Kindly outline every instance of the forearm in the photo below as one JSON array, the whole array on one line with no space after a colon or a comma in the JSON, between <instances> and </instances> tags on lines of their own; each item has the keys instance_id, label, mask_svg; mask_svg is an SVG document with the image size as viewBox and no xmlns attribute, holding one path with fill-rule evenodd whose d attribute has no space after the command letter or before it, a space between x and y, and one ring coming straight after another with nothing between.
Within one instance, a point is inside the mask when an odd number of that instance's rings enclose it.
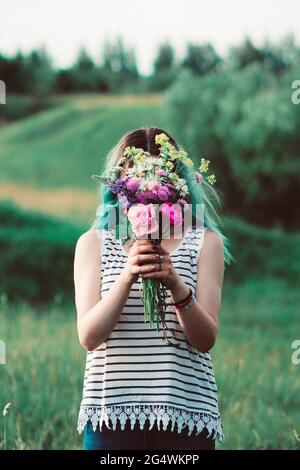
<instances>
[{"instance_id":1,"label":"forearm","mask_svg":"<svg viewBox=\"0 0 300 470\"><path fill-rule=\"evenodd\" d=\"M176 308L176 313L185 335L190 343L200 351L205 352L209 351L214 344L217 331L217 325L213 318L202 308L197 300L196 300L190 308L184 311L181 311ZM178 280L170 290L171 292L173 302L176 303L184 299L189 294L189 288L180 276L179 276Z\"/></svg>"},{"instance_id":2,"label":"forearm","mask_svg":"<svg viewBox=\"0 0 300 470\"><path fill-rule=\"evenodd\" d=\"M78 331L81 344L88 350L94 350L102 344L110 334L118 322L131 289L131 284L124 275L124 272L122 271L107 294L89 310L81 316L78 322Z\"/></svg>"}]
</instances>

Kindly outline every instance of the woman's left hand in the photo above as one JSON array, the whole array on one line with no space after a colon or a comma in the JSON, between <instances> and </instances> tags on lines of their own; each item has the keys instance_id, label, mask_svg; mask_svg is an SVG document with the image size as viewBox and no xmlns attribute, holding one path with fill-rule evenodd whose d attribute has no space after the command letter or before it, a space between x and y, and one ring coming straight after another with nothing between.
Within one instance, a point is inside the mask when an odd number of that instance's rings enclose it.
<instances>
[{"instance_id":1,"label":"woman's left hand","mask_svg":"<svg viewBox=\"0 0 300 470\"><path fill-rule=\"evenodd\" d=\"M159 243L157 251L159 255L163 256L161 263L154 263L155 268L153 271L143 274L142 277L146 279L148 278L160 280L168 289L172 290L176 284L180 281L180 277L173 265L172 261L170 257L170 253L166 250ZM160 264L160 270L158 269Z\"/></svg>"}]
</instances>

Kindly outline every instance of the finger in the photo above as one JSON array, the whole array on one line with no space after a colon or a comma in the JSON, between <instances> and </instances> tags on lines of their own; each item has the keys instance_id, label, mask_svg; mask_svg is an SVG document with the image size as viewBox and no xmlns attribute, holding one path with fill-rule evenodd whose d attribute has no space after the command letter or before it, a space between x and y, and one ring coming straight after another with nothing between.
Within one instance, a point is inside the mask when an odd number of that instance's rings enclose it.
<instances>
[{"instance_id":1,"label":"finger","mask_svg":"<svg viewBox=\"0 0 300 470\"><path fill-rule=\"evenodd\" d=\"M143 278L148 278L161 280L162 281L167 279L168 277L168 271L155 271L151 272L147 272L142 275Z\"/></svg>"},{"instance_id":2,"label":"finger","mask_svg":"<svg viewBox=\"0 0 300 470\"><path fill-rule=\"evenodd\" d=\"M148 273L153 271L154 272L158 270L158 265L156 264L145 264L140 266L138 265L133 265L132 268L132 272L135 274L139 274Z\"/></svg>"},{"instance_id":3,"label":"finger","mask_svg":"<svg viewBox=\"0 0 300 470\"><path fill-rule=\"evenodd\" d=\"M159 254L164 255L168 255L169 253L162 245L160 242L158 245L156 245L158 248L158 250L157 250Z\"/></svg>"},{"instance_id":4,"label":"finger","mask_svg":"<svg viewBox=\"0 0 300 470\"><path fill-rule=\"evenodd\" d=\"M156 253L144 254L139 254L141 253L134 255L132 258L132 263L135 264L139 265L151 262L152 264L160 261L160 255Z\"/></svg>"},{"instance_id":5,"label":"finger","mask_svg":"<svg viewBox=\"0 0 300 470\"><path fill-rule=\"evenodd\" d=\"M168 266L163 263L156 263L155 266L152 262L151 265L153 266L153 270L152 268L151 273L158 273L158 274L163 272L168 273L170 272L170 270Z\"/></svg>"},{"instance_id":6,"label":"finger","mask_svg":"<svg viewBox=\"0 0 300 470\"><path fill-rule=\"evenodd\" d=\"M155 252L161 256L163 256L163 260L167 260L171 261L170 254L169 252L160 245L159 244L157 251Z\"/></svg>"},{"instance_id":7,"label":"finger","mask_svg":"<svg viewBox=\"0 0 300 470\"><path fill-rule=\"evenodd\" d=\"M137 245L152 244L152 240L147 238L143 239L137 239L135 240L135 244Z\"/></svg>"},{"instance_id":8,"label":"finger","mask_svg":"<svg viewBox=\"0 0 300 470\"><path fill-rule=\"evenodd\" d=\"M158 249L156 248L151 244L142 244L138 245L135 245L132 249L132 256L145 253L153 254L158 253Z\"/></svg>"}]
</instances>

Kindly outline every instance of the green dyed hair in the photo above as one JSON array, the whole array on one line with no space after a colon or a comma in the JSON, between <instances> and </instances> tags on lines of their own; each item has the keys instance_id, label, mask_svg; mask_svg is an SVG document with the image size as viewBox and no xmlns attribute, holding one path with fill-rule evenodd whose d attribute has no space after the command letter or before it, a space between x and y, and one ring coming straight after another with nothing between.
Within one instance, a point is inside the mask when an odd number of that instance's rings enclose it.
<instances>
[{"instance_id":1,"label":"green dyed hair","mask_svg":"<svg viewBox=\"0 0 300 470\"><path fill-rule=\"evenodd\" d=\"M219 234L223 242L224 250L224 262L228 265L235 260L230 251L228 238L222 232L220 228L223 225L220 217L216 209L216 205L221 206L220 198L215 188L203 179L202 184L197 184L195 173L193 169L185 165L181 161L179 172L179 176L186 179L191 199L192 215L192 226L196 228L199 223L198 217L197 205L203 205L204 209L201 220L201 224L205 227L209 228ZM140 148L154 156L159 156L160 148L155 141L155 135L165 133L169 138L169 142L178 150L184 150L175 140L170 134L163 129L155 127L143 127L124 134L115 147L110 150L106 158L104 166L106 170L118 165L120 160L127 146L134 146ZM91 227L93 229L101 229L108 230L108 225L115 222L116 236L118 238L124 234L128 237L128 222L126 216L122 216L121 211L119 211L119 202L116 196L104 183L100 183L98 197L99 203L97 208L96 215ZM108 216L112 213L116 215L116 220L112 222Z\"/></svg>"}]
</instances>

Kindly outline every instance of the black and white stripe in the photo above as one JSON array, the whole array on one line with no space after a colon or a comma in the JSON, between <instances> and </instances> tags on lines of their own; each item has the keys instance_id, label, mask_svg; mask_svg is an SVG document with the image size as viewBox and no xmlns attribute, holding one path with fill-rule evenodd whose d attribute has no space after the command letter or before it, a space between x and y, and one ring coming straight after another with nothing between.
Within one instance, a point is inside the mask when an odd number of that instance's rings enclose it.
<instances>
[{"instance_id":1,"label":"black and white stripe","mask_svg":"<svg viewBox=\"0 0 300 470\"><path fill-rule=\"evenodd\" d=\"M85 420L95 418L90 416L92 410L104 411L108 407L143 405L155 406L164 405L193 414L199 413L212 418L219 438L223 440L217 396L217 388L210 353L201 353L188 342L179 323L175 308L171 305L171 295L169 291L166 313L166 323L177 332L178 347L166 344L162 338L162 331L157 331L156 327L150 327L144 320L144 312L140 292L140 285L138 281L133 285L118 323L104 343L93 351L87 352L85 373L83 384L83 394L81 402L78 429L82 430L83 414ZM205 229L190 226L179 246L171 255L173 265L188 286L196 293L197 271L197 263L203 242ZM119 240L110 232L102 231L101 254L101 297L107 294L126 263L127 255Z\"/></svg>"}]
</instances>

